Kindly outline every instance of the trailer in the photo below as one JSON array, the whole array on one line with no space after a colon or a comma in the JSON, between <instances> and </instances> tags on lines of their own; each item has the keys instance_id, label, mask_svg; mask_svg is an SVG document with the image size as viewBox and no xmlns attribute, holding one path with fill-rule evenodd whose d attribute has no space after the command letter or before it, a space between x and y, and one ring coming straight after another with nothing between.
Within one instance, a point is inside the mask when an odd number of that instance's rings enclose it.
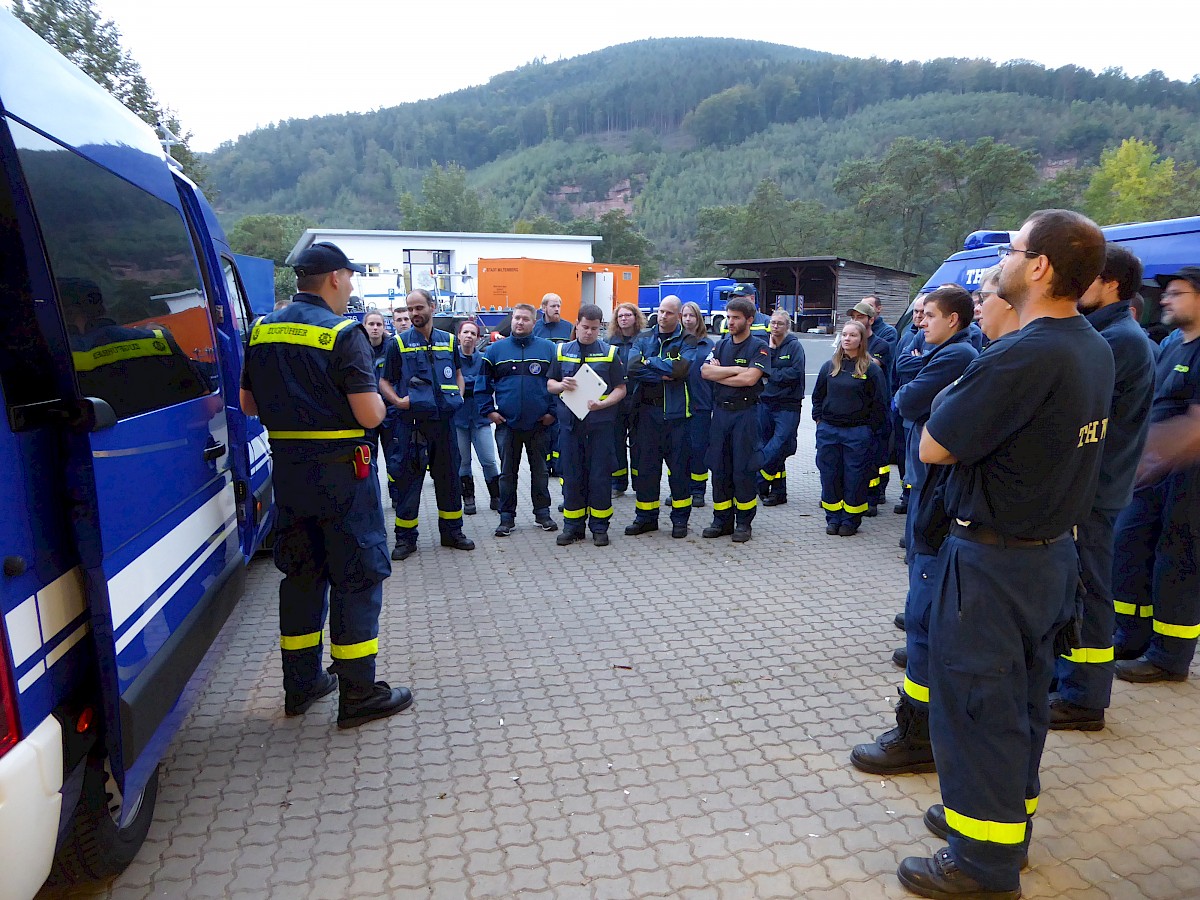
<instances>
[{"instance_id":1,"label":"trailer","mask_svg":"<svg viewBox=\"0 0 1200 900\"><path fill-rule=\"evenodd\" d=\"M507 318L513 305L527 303L537 308L546 293L555 292L562 298L561 316L567 321L575 322L581 305L594 304L600 307L606 321L610 319L614 308L621 303L637 304L639 267L599 263L588 263L522 258L480 259L478 269L478 317L490 330L499 327Z\"/></svg>"}]
</instances>

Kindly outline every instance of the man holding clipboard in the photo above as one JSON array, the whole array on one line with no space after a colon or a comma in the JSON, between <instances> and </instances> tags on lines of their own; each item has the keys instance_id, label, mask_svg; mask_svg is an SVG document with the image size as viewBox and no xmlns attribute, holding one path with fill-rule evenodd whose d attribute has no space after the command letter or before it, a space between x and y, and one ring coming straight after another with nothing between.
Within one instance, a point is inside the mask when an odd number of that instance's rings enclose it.
<instances>
[{"instance_id":1,"label":"man holding clipboard","mask_svg":"<svg viewBox=\"0 0 1200 900\"><path fill-rule=\"evenodd\" d=\"M603 314L598 306L589 304L581 307L575 331L576 340L559 344L547 384L548 392L559 396L562 406L559 416L563 429L560 445L563 481L564 527L556 542L561 547L584 539L586 527L590 527L596 547L609 545L608 528L613 512L610 481L614 463L614 432L617 406L626 395L626 371L614 347L599 339Z\"/></svg>"}]
</instances>

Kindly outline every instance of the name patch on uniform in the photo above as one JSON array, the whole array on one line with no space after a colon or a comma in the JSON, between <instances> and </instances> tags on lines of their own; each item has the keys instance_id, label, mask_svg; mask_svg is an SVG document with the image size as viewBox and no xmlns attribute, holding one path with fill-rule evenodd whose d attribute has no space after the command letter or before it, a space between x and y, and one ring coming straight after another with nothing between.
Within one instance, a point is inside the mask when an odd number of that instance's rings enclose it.
<instances>
[{"instance_id":1,"label":"name patch on uniform","mask_svg":"<svg viewBox=\"0 0 1200 900\"><path fill-rule=\"evenodd\" d=\"M1174 366L1174 372L1187 373L1190 371L1190 367L1182 364L1178 364Z\"/></svg>"},{"instance_id":2,"label":"name patch on uniform","mask_svg":"<svg viewBox=\"0 0 1200 900\"><path fill-rule=\"evenodd\" d=\"M1079 434L1079 440L1077 448L1082 448L1085 444L1098 443L1105 439L1107 428L1108 418L1091 422L1081 427Z\"/></svg>"}]
</instances>

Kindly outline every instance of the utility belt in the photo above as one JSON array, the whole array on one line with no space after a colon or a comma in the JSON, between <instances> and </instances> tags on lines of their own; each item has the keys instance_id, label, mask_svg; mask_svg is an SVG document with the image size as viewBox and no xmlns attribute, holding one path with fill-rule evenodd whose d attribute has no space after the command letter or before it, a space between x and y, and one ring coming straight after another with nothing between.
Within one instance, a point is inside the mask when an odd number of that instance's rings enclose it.
<instances>
[{"instance_id":1,"label":"utility belt","mask_svg":"<svg viewBox=\"0 0 1200 900\"><path fill-rule=\"evenodd\" d=\"M950 526L950 534L975 543L1007 548L1020 547L1048 546L1073 537L1073 531L1068 531L1051 538L1024 538L1007 536L986 525L976 524L960 519L955 519Z\"/></svg>"},{"instance_id":2,"label":"utility belt","mask_svg":"<svg viewBox=\"0 0 1200 900\"><path fill-rule=\"evenodd\" d=\"M374 448L372 444L360 443L326 450L316 451L306 448L297 447L297 453L293 455L286 450L279 451L276 444L272 446L273 457L277 462L330 465L350 465L357 480L363 480L370 476Z\"/></svg>"},{"instance_id":3,"label":"utility belt","mask_svg":"<svg viewBox=\"0 0 1200 900\"><path fill-rule=\"evenodd\" d=\"M739 398L716 400L714 403L714 408L732 412L742 411L756 406L758 402L758 396L748 396Z\"/></svg>"}]
</instances>

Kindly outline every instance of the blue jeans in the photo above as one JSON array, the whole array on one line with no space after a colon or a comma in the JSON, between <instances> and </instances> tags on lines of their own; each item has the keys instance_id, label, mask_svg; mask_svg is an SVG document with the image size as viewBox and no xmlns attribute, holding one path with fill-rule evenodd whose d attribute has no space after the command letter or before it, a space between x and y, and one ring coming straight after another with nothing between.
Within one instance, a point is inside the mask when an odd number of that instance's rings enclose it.
<instances>
[{"instance_id":1,"label":"blue jeans","mask_svg":"<svg viewBox=\"0 0 1200 900\"><path fill-rule=\"evenodd\" d=\"M462 477L470 477L472 473L472 446L478 459L486 480L498 477L500 472L497 460L496 444L490 423L468 427L454 427L460 458L460 462L458 474Z\"/></svg>"}]
</instances>

